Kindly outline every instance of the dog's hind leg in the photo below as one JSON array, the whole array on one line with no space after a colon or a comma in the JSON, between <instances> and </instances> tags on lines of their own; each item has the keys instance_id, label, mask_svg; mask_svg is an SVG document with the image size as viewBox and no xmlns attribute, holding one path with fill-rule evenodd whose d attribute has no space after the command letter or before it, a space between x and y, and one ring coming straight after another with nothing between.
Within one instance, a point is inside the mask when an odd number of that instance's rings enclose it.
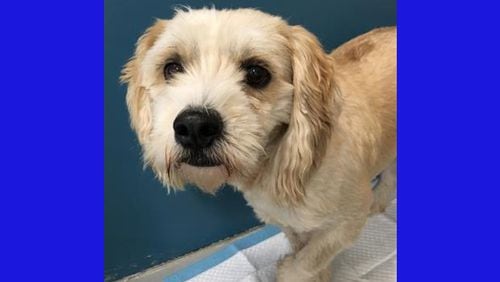
<instances>
[{"instance_id":1,"label":"dog's hind leg","mask_svg":"<svg viewBox=\"0 0 500 282\"><path fill-rule=\"evenodd\" d=\"M385 211L385 209L392 200L396 198L397 180L397 160L395 160L386 170L382 172L380 181L373 191L374 195L373 199L373 203L370 210L371 215Z\"/></svg>"}]
</instances>

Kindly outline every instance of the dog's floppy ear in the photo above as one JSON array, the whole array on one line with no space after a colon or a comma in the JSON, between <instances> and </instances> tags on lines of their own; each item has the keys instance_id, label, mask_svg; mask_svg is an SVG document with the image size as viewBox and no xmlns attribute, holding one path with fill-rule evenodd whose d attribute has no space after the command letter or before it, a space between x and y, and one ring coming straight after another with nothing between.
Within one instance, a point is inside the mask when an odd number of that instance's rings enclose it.
<instances>
[{"instance_id":1,"label":"dog's floppy ear","mask_svg":"<svg viewBox=\"0 0 500 282\"><path fill-rule=\"evenodd\" d=\"M143 60L147 50L151 48L159 36L164 30L166 26L166 20L157 20L154 25L148 28L144 34L139 39L136 45L135 54L124 67L120 78L122 82L128 84L126 99L127 105L130 115L131 126L136 132L140 143L143 144L147 141L151 128L151 118L150 99L146 89L141 84L142 78L140 70L140 62Z\"/></svg>"},{"instance_id":2,"label":"dog's floppy ear","mask_svg":"<svg viewBox=\"0 0 500 282\"><path fill-rule=\"evenodd\" d=\"M278 148L274 161L274 168L276 179L274 195L289 204L301 203L305 194L304 185L310 176L312 169L318 165L322 158L331 132L333 113L334 88L332 59L326 54L316 37L300 26L293 26L288 34L292 65L294 93L290 121L286 132Z\"/></svg>"}]
</instances>

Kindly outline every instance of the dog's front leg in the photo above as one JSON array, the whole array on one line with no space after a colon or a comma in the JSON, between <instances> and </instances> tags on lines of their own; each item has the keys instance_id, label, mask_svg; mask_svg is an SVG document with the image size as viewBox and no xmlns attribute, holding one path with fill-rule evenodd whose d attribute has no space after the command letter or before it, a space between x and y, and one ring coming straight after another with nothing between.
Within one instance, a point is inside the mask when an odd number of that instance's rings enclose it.
<instances>
[{"instance_id":1,"label":"dog's front leg","mask_svg":"<svg viewBox=\"0 0 500 282\"><path fill-rule=\"evenodd\" d=\"M351 244L358 236L366 221L366 217L362 217L345 221L327 229L318 231L312 234L309 241L305 243L304 247L297 252L287 256L278 264L277 282L322 282L331 281L331 274L330 265L334 257L342 250Z\"/></svg>"},{"instance_id":2,"label":"dog's front leg","mask_svg":"<svg viewBox=\"0 0 500 282\"><path fill-rule=\"evenodd\" d=\"M282 227L282 229L285 234L287 238L290 243L291 249L292 247L292 252L295 253L299 251L304 245L303 239L292 229L288 227Z\"/></svg>"}]
</instances>

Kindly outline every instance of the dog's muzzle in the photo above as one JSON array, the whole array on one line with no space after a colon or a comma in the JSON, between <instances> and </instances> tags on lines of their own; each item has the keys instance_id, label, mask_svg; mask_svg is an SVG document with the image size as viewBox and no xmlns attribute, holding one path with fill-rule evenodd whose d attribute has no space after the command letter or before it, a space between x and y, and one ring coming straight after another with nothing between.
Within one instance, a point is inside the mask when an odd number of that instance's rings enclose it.
<instances>
[{"instance_id":1,"label":"dog's muzzle","mask_svg":"<svg viewBox=\"0 0 500 282\"><path fill-rule=\"evenodd\" d=\"M219 165L218 161L214 159L213 154L210 149L216 141L222 137L223 129L223 122L219 113L215 110L208 108L188 108L179 114L174 121L173 126L175 133L175 139L178 144L182 146L185 150L184 156L182 161L194 166L212 166Z\"/></svg>"}]
</instances>

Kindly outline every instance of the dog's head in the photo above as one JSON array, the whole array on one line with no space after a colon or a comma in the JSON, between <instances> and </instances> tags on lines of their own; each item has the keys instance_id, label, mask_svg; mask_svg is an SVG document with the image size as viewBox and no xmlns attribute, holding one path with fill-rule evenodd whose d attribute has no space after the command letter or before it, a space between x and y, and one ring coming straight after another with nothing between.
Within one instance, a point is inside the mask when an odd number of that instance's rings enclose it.
<instances>
[{"instance_id":1,"label":"dog's head","mask_svg":"<svg viewBox=\"0 0 500 282\"><path fill-rule=\"evenodd\" d=\"M266 172L270 187L278 197L297 202L303 195L303 182L320 159L331 130L333 74L331 60L323 51L317 39L303 28L289 25L280 18L250 9L226 10L219 11L214 9L191 10L180 10L172 20L159 20L139 39L134 57L127 63L123 71L122 80L128 84L127 101L132 125L142 146L146 164L150 165L166 186L181 188L186 183L192 183L209 193L226 183L242 186L250 185Z\"/></svg>"}]
</instances>

